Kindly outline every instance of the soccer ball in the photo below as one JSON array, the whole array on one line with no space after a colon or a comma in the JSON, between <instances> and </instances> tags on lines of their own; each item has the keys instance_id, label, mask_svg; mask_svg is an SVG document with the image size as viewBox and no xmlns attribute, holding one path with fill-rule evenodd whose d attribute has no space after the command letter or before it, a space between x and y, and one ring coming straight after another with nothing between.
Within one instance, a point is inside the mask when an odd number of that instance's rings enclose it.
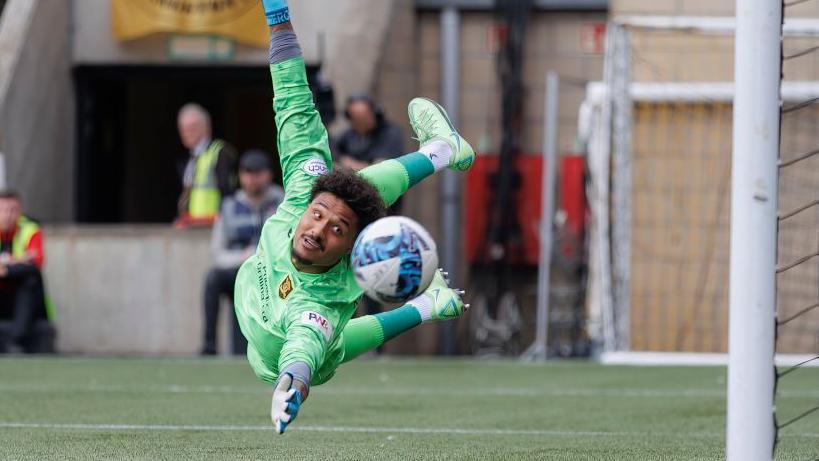
<instances>
[{"instance_id":1,"label":"soccer ball","mask_svg":"<svg viewBox=\"0 0 819 461\"><path fill-rule=\"evenodd\" d=\"M357 238L352 251L352 262L354 274L358 284L368 296L377 301L388 303L397 303L406 301L418 295L428 287L438 266L438 258L436 244L427 231L417 222L406 217L392 216L377 220L365 228Z\"/></svg>"}]
</instances>

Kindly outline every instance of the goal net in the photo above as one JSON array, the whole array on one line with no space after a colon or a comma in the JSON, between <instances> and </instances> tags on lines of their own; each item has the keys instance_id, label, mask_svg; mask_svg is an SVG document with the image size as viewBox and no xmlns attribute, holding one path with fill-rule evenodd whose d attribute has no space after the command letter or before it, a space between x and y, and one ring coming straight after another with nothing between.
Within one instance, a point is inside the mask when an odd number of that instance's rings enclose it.
<instances>
[{"instance_id":1,"label":"goal net","mask_svg":"<svg viewBox=\"0 0 819 461\"><path fill-rule=\"evenodd\" d=\"M580 117L580 133L585 133L591 180L588 193L592 216L588 310L588 330L603 354L628 352L672 352L723 353L727 351L733 81L734 71L733 18L634 17L618 19L608 25L603 82L589 84ZM819 241L819 155L780 169L780 216L810 205L779 223L779 263L795 262L816 252ZM800 312L800 318L782 324L778 332L777 353L814 354L819 350L819 309L807 309L819 302L819 258L809 258L778 276L777 298L780 322ZM813 103L788 113L787 109L819 98L819 52L784 61L782 137L783 161L819 149L819 105ZM797 20L785 22L784 57L819 46L819 21Z\"/></svg>"}]
</instances>

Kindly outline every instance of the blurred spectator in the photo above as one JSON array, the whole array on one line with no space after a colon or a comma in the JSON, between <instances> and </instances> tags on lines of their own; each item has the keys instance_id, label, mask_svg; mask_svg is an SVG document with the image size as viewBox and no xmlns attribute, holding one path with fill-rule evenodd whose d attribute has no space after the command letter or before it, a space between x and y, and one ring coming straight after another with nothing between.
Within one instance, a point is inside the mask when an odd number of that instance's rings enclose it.
<instances>
[{"instance_id":1,"label":"blurred spectator","mask_svg":"<svg viewBox=\"0 0 819 461\"><path fill-rule=\"evenodd\" d=\"M43 233L38 224L22 214L20 199L14 192L6 191L0 193L0 319L3 323L3 327L0 331L0 352L53 352L53 329L48 322L48 315L41 271L44 259L43 244Z\"/></svg>"},{"instance_id":2,"label":"blurred spectator","mask_svg":"<svg viewBox=\"0 0 819 461\"><path fill-rule=\"evenodd\" d=\"M383 112L367 94L355 94L349 98L345 107L345 117L350 121L350 127L334 140L332 148L334 155L341 165L358 170L376 162L397 157L404 154L403 135L400 128L387 120Z\"/></svg>"},{"instance_id":3,"label":"blurred spectator","mask_svg":"<svg viewBox=\"0 0 819 461\"><path fill-rule=\"evenodd\" d=\"M178 129L182 143L191 153L183 173L183 190L178 202L178 210L179 216L176 223L177 227L198 226L208 226L212 224L219 210L221 200L235 191L235 165L236 157L234 148L222 140L212 138L210 114L201 106L194 103L188 103L181 108L178 114Z\"/></svg>"},{"instance_id":4,"label":"blurred spectator","mask_svg":"<svg viewBox=\"0 0 819 461\"><path fill-rule=\"evenodd\" d=\"M202 355L212 355L216 353L216 329L220 300L223 294L232 300L234 284L239 267L256 249L262 228L267 218L274 214L284 197L284 190L277 185L273 185L270 161L266 152L251 149L242 156L239 166L239 175L240 189L235 194L224 199L219 216L214 224L211 241L214 262L214 266L207 275L204 294L205 322L204 342L202 350ZM234 354L244 354L246 350L246 341L240 331L231 308L233 323L233 341L232 350Z\"/></svg>"}]
</instances>

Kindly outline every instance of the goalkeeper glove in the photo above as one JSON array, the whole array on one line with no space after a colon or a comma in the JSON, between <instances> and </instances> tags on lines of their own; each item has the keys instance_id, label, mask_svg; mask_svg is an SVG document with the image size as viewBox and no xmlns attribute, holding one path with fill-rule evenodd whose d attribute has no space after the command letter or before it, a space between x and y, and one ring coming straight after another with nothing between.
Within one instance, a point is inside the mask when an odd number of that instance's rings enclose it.
<instances>
[{"instance_id":1,"label":"goalkeeper glove","mask_svg":"<svg viewBox=\"0 0 819 461\"><path fill-rule=\"evenodd\" d=\"M283 434L286 428L296 417L303 399L300 391L292 387L293 375L289 373L283 373L280 377L274 390L271 408L271 418L275 426L275 429L278 434Z\"/></svg>"}]
</instances>

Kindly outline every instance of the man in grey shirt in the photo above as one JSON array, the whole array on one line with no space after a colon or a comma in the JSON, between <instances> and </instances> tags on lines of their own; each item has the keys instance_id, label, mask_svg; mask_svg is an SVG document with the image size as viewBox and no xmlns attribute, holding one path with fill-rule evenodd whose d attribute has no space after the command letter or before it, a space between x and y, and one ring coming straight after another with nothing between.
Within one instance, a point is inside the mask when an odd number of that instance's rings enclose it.
<instances>
[{"instance_id":1,"label":"man in grey shirt","mask_svg":"<svg viewBox=\"0 0 819 461\"><path fill-rule=\"evenodd\" d=\"M207 275L204 293L205 327L202 355L216 355L216 330L220 299L223 295L232 300L236 275L241 264L254 253L265 221L274 213L284 197L284 190L277 185L273 185L270 161L267 153L257 150L250 150L243 155L239 164L239 177L240 189L232 195L225 198L221 205L219 216L214 224L211 241L214 266ZM231 309L233 345L231 350L235 354L244 354L246 350L246 342L235 320L235 315Z\"/></svg>"}]
</instances>

